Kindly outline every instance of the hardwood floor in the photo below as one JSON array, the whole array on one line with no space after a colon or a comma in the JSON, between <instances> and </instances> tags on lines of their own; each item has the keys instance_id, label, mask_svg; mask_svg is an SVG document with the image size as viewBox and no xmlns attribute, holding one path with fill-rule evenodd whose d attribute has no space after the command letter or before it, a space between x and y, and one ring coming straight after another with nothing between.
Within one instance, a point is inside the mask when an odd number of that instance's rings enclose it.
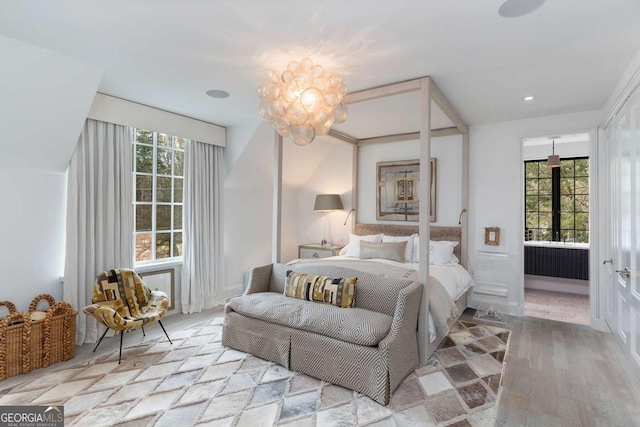
<instances>
[{"instance_id":1,"label":"hardwood floor","mask_svg":"<svg viewBox=\"0 0 640 427\"><path fill-rule=\"evenodd\" d=\"M608 426L640 426L640 380L629 371L613 335L596 331L586 326L564 323L543 319L525 317L521 318L510 318L508 322L513 331L503 381L504 386L499 400L495 426Z\"/></svg>"},{"instance_id":2,"label":"hardwood floor","mask_svg":"<svg viewBox=\"0 0 640 427\"><path fill-rule=\"evenodd\" d=\"M591 320L590 317L589 296L532 289L525 289L525 295L524 312L526 316L566 322L585 325L589 325Z\"/></svg>"},{"instance_id":3,"label":"hardwood floor","mask_svg":"<svg viewBox=\"0 0 640 427\"><path fill-rule=\"evenodd\" d=\"M512 427L523 426L547 427L564 426L640 426L640 380L625 369L626 363L613 335L596 331L584 326L542 319L525 317L507 319L508 327L513 330L503 381L503 388L498 402L495 425ZM97 355L103 355L118 350L119 340L117 336L104 341L95 353L91 352L95 344L86 344L77 348L77 356L72 360L34 371L28 374L10 378L0 383L0 394L31 377L37 377L90 360ZM189 316L179 314L165 318L163 322L170 336L174 332L223 314L222 307ZM147 336L143 338L141 332L133 332L125 335L123 358L126 358L126 349L136 343L155 338L165 339L162 331L156 324L146 329ZM463 316L472 322L473 310L468 310Z\"/></svg>"}]
</instances>

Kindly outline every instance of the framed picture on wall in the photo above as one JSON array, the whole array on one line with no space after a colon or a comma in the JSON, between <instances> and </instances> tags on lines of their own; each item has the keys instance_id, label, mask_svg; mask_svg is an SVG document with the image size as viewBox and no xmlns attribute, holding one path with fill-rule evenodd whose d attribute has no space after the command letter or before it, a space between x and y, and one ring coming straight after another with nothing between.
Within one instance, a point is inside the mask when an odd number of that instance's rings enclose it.
<instances>
[{"instance_id":1,"label":"framed picture on wall","mask_svg":"<svg viewBox=\"0 0 640 427\"><path fill-rule=\"evenodd\" d=\"M487 245L498 246L500 243L500 228L498 227L486 227L485 230L485 244Z\"/></svg>"},{"instance_id":2,"label":"framed picture on wall","mask_svg":"<svg viewBox=\"0 0 640 427\"><path fill-rule=\"evenodd\" d=\"M171 310L175 308L174 295L174 270L170 269L157 271L141 273L138 274L151 291L161 291L167 294L170 304L168 309Z\"/></svg>"},{"instance_id":3,"label":"framed picture on wall","mask_svg":"<svg viewBox=\"0 0 640 427\"><path fill-rule=\"evenodd\" d=\"M420 160L414 160L403 161L377 162L377 208L376 219L394 221L419 221L419 194ZM430 158L430 184L431 188L430 221L435 223L437 210L436 201L437 179L436 158Z\"/></svg>"}]
</instances>

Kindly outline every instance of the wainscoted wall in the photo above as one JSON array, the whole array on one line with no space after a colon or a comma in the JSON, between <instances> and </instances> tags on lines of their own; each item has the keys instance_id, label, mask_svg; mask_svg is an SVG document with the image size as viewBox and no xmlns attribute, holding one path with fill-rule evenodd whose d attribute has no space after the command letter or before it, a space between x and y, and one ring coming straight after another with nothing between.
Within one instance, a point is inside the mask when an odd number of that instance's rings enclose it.
<instances>
[{"instance_id":1,"label":"wainscoted wall","mask_svg":"<svg viewBox=\"0 0 640 427\"><path fill-rule=\"evenodd\" d=\"M469 232L469 258L471 273L478 265L481 252L499 252L505 254L511 262L504 262L505 271L494 271L495 278L485 277L476 281L477 285L470 304L476 308L480 303L488 303L496 306L506 312L516 314L523 310L518 305L523 293L523 220L520 216L521 210L522 160L521 137L594 129L598 124L602 116L602 110L591 111L470 127ZM484 246L484 227L499 226L501 230L499 246Z\"/></svg>"},{"instance_id":2,"label":"wainscoted wall","mask_svg":"<svg viewBox=\"0 0 640 427\"><path fill-rule=\"evenodd\" d=\"M7 202L0 211L0 233L2 244L0 248L0 270L3 276L0 280L0 300L9 300L16 304L18 310L27 310L30 302L37 294L48 293L58 301L62 299L62 284L60 279L64 272L66 192L66 175L62 173L43 173L21 170L0 169L0 176L2 200Z\"/></svg>"}]
</instances>

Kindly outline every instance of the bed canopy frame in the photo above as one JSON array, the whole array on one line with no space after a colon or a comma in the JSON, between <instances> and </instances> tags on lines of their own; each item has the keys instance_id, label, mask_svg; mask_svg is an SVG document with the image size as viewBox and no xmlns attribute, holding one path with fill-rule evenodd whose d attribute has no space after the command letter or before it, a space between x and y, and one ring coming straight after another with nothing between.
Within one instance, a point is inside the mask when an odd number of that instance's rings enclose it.
<instances>
[{"instance_id":1,"label":"bed canopy frame","mask_svg":"<svg viewBox=\"0 0 640 427\"><path fill-rule=\"evenodd\" d=\"M463 213L467 212L468 205L469 130L467 125L439 90L429 76L350 93L342 100L346 104L354 104L411 92L419 92L419 113L420 123L418 132L384 135L362 139L358 139L332 129L328 135L353 146L353 188L354 228L357 220L359 148L364 146L414 140L420 140L420 182L429 182L430 172L430 154L431 138L452 135L462 135L462 171L461 212L459 220L461 227L461 264L467 266L467 244L468 226L467 221L463 221ZM281 254L282 177L283 139L275 130L275 158L273 208L273 229L272 254L273 262L280 262ZM425 364L429 356L428 352L429 262L429 251L422 250L419 259L419 281L424 284L418 324L418 342L421 366ZM430 236L430 210L431 190L429 185L420 185L419 190L419 235ZM432 118L434 107L441 110L454 126L432 129Z\"/></svg>"}]
</instances>

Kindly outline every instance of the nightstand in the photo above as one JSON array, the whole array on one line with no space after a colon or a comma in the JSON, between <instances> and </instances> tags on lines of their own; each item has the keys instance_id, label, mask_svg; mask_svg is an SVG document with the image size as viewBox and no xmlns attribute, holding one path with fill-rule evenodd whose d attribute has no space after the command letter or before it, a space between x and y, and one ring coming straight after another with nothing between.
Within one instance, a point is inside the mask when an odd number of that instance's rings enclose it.
<instances>
[{"instance_id":1,"label":"nightstand","mask_svg":"<svg viewBox=\"0 0 640 427\"><path fill-rule=\"evenodd\" d=\"M339 245L332 245L328 244L324 245L311 243L307 244L299 245L299 258L304 259L316 259L329 257L338 255L343 246Z\"/></svg>"}]
</instances>

